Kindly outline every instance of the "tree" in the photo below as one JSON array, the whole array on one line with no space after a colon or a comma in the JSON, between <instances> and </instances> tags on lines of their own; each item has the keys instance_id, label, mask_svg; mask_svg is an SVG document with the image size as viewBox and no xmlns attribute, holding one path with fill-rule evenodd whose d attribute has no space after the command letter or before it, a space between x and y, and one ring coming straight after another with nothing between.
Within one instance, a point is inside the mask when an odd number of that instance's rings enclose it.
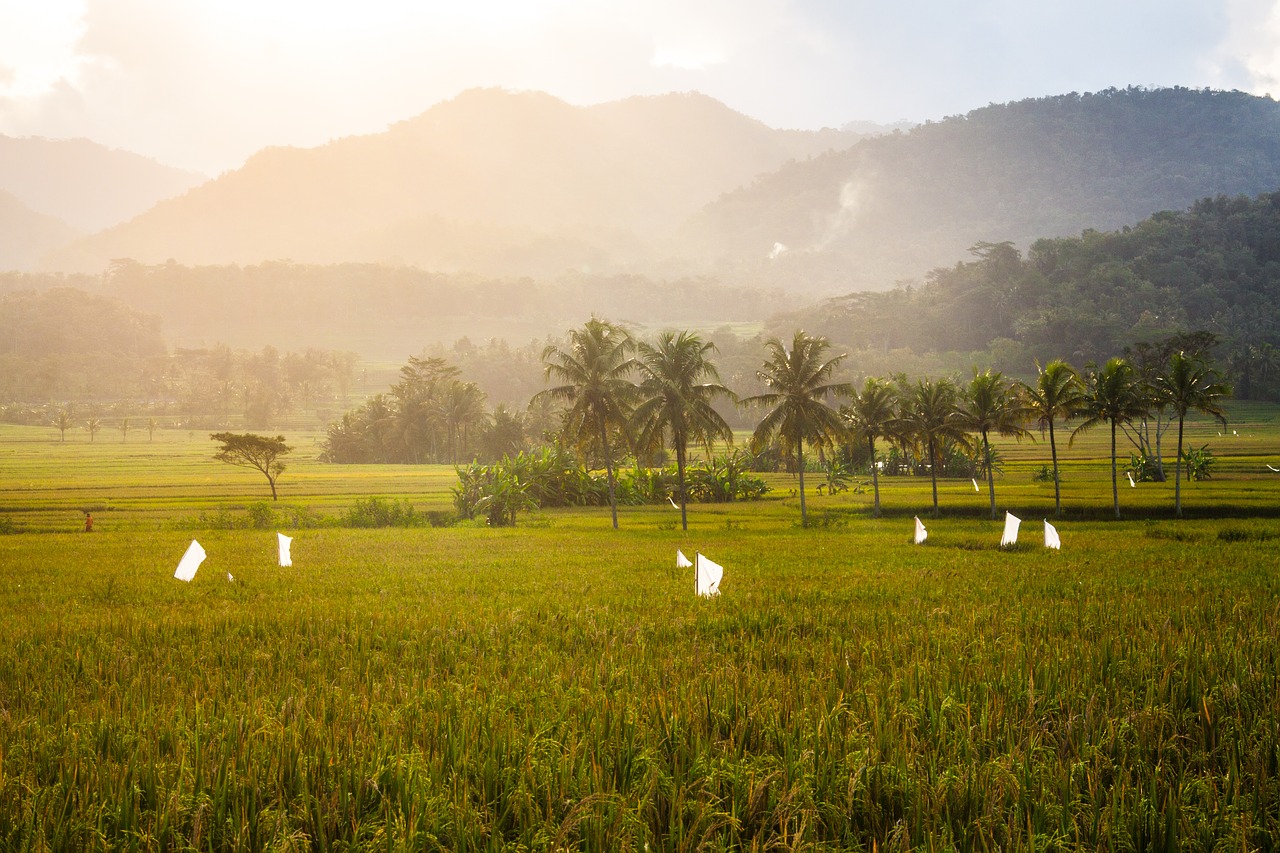
<instances>
[{"instance_id":1,"label":"tree","mask_svg":"<svg viewBox=\"0 0 1280 853\"><path fill-rule=\"evenodd\" d=\"M913 440L922 444L927 454L932 487L933 517L939 517L937 474L939 468L938 449L945 441L953 441L963 446L969 445L964 422L958 410L958 388L948 379L931 380L921 379L900 398L899 429L898 438L904 441Z\"/></svg>"},{"instance_id":2,"label":"tree","mask_svg":"<svg viewBox=\"0 0 1280 853\"><path fill-rule=\"evenodd\" d=\"M92 444L97 433L102 428L101 419L96 417L91 417L86 420L85 425L85 429L89 432L91 442Z\"/></svg>"},{"instance_id":3,"label":"tree","mask_svg":"<svg viewBox=\"0 0 1280 853\"><path fill-rule=\"evenodd\" d=\"M1023 385L1029 415L1035 418L1042 432L1047 429L1050 443L1055 495L1055 517L1061 517L1060 478L1055 438L1054 423L1058 418L1066 422L1080 413L1084 403L1084 388L1076 371L1063 360L1053 360L1040 369L1035 386Z\"/></svg>"},{"instance_id":4,"label":"tree","mask_svg":"<svg viewBox=\"0 0 1280 853\"><path fill-rule=\"evenodd\" d=\"M890 438L897 423L897 395L892 385L883 379L868 377L861 390L855 393L850 404L842 410L852 432L858 439L866 442L873 481L874 501L874 517L880 517L881 511L875 443L877 438Z\"/></svg>"},{"instance_id":5,"label":"tree","mask_svg":"<svg viewBox=\"0 0 1280 853\"><path fill-rule=\"evenodd\" d=\"M658 447L666 434L676 455L677 479L680 502L682 529L687 530L687 495L685 473L689 442L700 443L710 456L714 440L732 441L732 429L712 405L717 397L733 397L732 393L719 382L720 376L707 355L717 349L714 345L689 332L665 331L654 345L638 343L638 365L641 377L633 420L640 447Z\"/></svg>"},{"instance_id":6,"label":"tree","mask_svg":"<svg viewBox=\"0 0 1280 853\"><path fill-rule=\"evenodd\" d=\"M210 434L211 439L221 443L221 448L215 453L214 458L225 463L242 467L248 467L260 471L267 479L271 489L273 501L277 500L276 480L285 469L285 464L278 459L292 450L285 442L284 436L268 437L250 433L238 434L227 432Z\"/></svg>"},{"instance_id":7,"label":"tree","mask_svg":"<svg viewBox=\"0 0 1280 853\"><path fill-rule=\"evenodd\" d=\"M1181 471L1183 466L1184 421L1188 411L1195 410L1213 416L1225 427L1227 418L1219 402L1229 394L1229 387L1220 381L1216 372L1199 359L1188 356L1182 352L1177 352L1171 357L1168 371L1156 379L1156 390L1162 401L1171 408L1178 421L1177 458L1178 468L1175 472L1175 513L1178 518L1183 517L1180 496ZM1190 482L1190 469L1188 465L1187 478Z\"/></svg>"},{"instance_id":8,"label":"tree","mask_svg":"<svg viewBox=\"0 0 1280 853\"><path fill-rule=\"evenodd\" d=\"M155 431L158 427L158 420L154 417L149 417L147 422L148 438L149 442L153 441Z\"/></svg>"},{"instance_id":9,"label":"tree","mask_svg":"<svg viewBox=\"0 0 1280 853\"><path fill-rule=\"evenodd\" d=\"M755 429L752 438L753 449L759 450L775 436L782 440L784 452L795 451L799 481L802 526L808 526L805 493L803 444L807 440L821 448L846 432L845 424L839 413L824 401L833 394L850 394L851 389L848 383L830 381L835 369L846 356L842 354L826 360L830 344L826 338L795 331L790 351L777 337L765 342L771 356L755 374L771 391L742 400L744 405L763 405L770 409Z\"/></svg>"},{"instance_id":10,"label":"tree","mask_svg":"<svg viewBox=\"0 0 1280 853\"><path fill-rule=\"evenodd\" d=\"M1029 434L1022 425L1026 417L1026 408L1017 387L1009 384L1000 372L988 371L976 372L963 394L963 400L959 410L960 419L966 428L979 433L982 441L983 459L989 492L991 518L996 520L997 514L994 487L994 471L988 435L993 431L1003 436L1019 439Z\"/></svg>"},{"instance_id":11,"label":"tree","mask_svg":"<svg viewBox=\"0 0 1280 853\"><path fill-rule=\"evenodd\" d=\"M562 432L582 449L598 444L605 463L613 529L618 529L616 485L612 452L609 437L611 431L621 431L625 436L629 421L629 405L636 389L628 377L635 367L630 355L634 347L632 339L621 327L594 317L580 329L570 330L567 348L549 344L542 355L546 377L564 383L539 393L566 404Z\"/></svg>"},{"instance_id":12,"label":"tree","mask_svg":"<svg viewBox=\"0 0 1280 853\"><path fill-rule=\"evenodd\" d=\"M122 434L122 442L127 443L127 436L131 426L130 418L126 417L121 419L119 426L119 429Z\"/></svg>"},{"instance_id":13,"label":"tree","mask_svg":"<svg viewBox=\"0 0 1280 853\"><path fill-rule=\"evenodd\" d=\"M1116 437L1118 425L1141 415L1145 408L1145 404L1140 395L1132 366L1123 359L1114 356L1100 369L1089 369L1084 377L1085 393L1081 413L1085 419L1072 431L1072 444L1076 435L1103 423L1110 424L1111 440L1110 450L1113 505L1116 518L1120 518L1116 456Z\"/></svg>"},{"instance_id":14,"label":"tree","mask_svg":"<svg viewBox=\"0 0 1280 853\"><path fill-rule=\"evenodd\" d=\"M53 416L53 424L60 432L60 442L65 443L65 432L73 426L74 422L74 418L70 407L65 406L58 409Z\"/></svg>"}]
</instances>

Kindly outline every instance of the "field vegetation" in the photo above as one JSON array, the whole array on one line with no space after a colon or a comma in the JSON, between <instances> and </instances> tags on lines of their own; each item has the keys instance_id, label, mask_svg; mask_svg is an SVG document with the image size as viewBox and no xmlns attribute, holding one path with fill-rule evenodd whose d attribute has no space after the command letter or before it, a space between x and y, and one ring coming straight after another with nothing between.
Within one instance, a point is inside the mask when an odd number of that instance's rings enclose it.
<instances>
[{"instance_id":1,"label":"field vegetation","mask_svg":"<svg viewBox=\"0 0 1280 853\"><path fill-rule=\"evenodd\" d=\"M620 506L617 532L606 506L521 513L517 525L361 529L343 520L375 498L424 514L451 509L452 466L326 466L317 433L286 434L292 453L273 506L259 474L219 464L207 434L159 429L151 441L60 439L55 427L0 427L0 609L0 846L9 849L854 849L1268 849L1280 844L1280 614L1275 541L1280 535L1280 434L1273 405L1232 404L1227 434L1211 418L1189 418L1188 443L1211 445L1218 460L1212 479L1182 484L1185 519L1174 519L1172 481L1121 487L1122 522L1111 518L1108 435L1088 433L1060 452L1063 551L1039 547L1039 519L1054 512L1054 483L1035 476L1049 458L1043 443L1000 439L999 506L1026 518L1018 547L998 549L1000 526L968 478L938 480L940 511L925 546L910 545L911 515L925 515L933 500L928 476L881 476L881 519L861 478L834 494L808 487L809 528L799 526L796 477L765 474L774 489L760 502L697 506L684 533L671 506ZM727 567L720 598L699 600L675 550L701 551ZM173 569L192 537L210 554L190 585L172 579ZM275 566L275 529L293 535L293 568Z\"/></svg>"}]
</instances>

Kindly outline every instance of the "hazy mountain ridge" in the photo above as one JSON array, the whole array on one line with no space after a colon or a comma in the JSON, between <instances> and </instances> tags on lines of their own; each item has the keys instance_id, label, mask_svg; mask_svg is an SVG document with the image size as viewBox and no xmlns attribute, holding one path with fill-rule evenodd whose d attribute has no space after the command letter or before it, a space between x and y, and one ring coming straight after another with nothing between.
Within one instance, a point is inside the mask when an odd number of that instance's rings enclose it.
<instances>
[{"instance_id":1,"label":"hazy mountain ridge","mask_svg":"<svg viewBox=\"0 0 1280 853\"><path fill-rule=\"evenodd\" d=\"M84 234L62 220L33 210L12 194L0 188L0 269L9 268L24 269L34 264L47 252Z\"/></svg>"},{"instance_id":2,"label":"hazy mountain ridge","mask_svg":"<svg viewBox=\"0 0 1280 853\"><path fill-rule=\"evenodd\" d=\"M708 206L690 221L683 236L682 250L705 263L764 285L811 293L887 288L900 279L919 279L927 270L963 259L972 244L1008 240L1024 247L1040 237L1074 236L1087 229L1110 229L1137 222L1157 211L1185 209L1198 199L1223 194L1255 195L1280 188L1280 107L1273 100L1236 92L1132 88L1081 95L1075 93L992 106L899 133L864 139L848 149L787 166ZM780 243L788 248L772 261L765 261Z\"/></svg>"},{"instance_id":3,"label":"hazy mountain ridge","mask_svg":"<svg viewBox=\"0 0 1280 853\"><path fill-rule=\"evenodd\" d=\"M542 93L472 90L378 134L344 138L314 149L272 148L255 155L241 168L160 205L135 220L85 239L49 258L46 269L100 270L111 257L131 257L150 264L174 258L185 264L250 263L282 258L309 263L362 262L410 263L441 271L543 275L582 268L623 270L647 265L653 253L646 246L711 200L788 161L854 142L858 136L833 130L812 132L774 130L702 95L665 95L579 108Z\"/></svg>"},{"instance_id":4,"label":"hazy mountain ridge","mask_svg":"<svg viewBox=\"0 0 1280 853\"><path fill-rule=\"evenodd\" d=\"M127 220L153 207L159 200L176 195L208 179L200 173L166 166L142 155L103 146L85 139L55 140L31 137L20 138L0 136L0 190L6 190L34 211L60 219L83 233L94 232Z\"/></svg>"}]
</instances>

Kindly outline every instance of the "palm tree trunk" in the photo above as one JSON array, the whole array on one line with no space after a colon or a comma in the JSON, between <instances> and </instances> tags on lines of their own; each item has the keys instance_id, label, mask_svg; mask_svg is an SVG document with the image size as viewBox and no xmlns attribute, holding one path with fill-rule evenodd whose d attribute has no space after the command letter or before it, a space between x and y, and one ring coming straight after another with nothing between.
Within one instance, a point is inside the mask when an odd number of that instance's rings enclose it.
<instances>
[{"instance_id":1,"label":"palm tree trunk","mask_svg":"<svg viewBox=\"0 0 1280 853\"><path fill-rule=\"evenodd\" d=\"M687 532L687 506L685 484L685 448L677 446L676 450L677 460L678 486L680 494L680 503L682 530Z\"/></svg>"},{"instance_id":2,"label":"palm tree trunk","mask_svg":"<svg viewBox=\"0 0 1280 853\"><path fill-rule=\"evenodd\" d=\"M880 497L878 483L878 471L875 458L875 445L874 436L868 436L868 442L870 463L873 479L874 503L874 510L873 517L879 518L881 514Z\"/></svg>"},{"instance_id":3,"label":"palm tree trunk","mask_svg":"<svg viewBox=\"0 0 1280 853\"><path fill-rule=\"evenodd\" d=\"M802 439L797 439L797 457L799 481L800 504L802 519L802 528L807 528L807 518L804 479L804 463L802 443Z\"/></svg>"},{"instance_id":4,"label":"palm tree trunk","mask_svg":"<svg viewBox=\"0 0 1280 853\"><path fill-rule=\"evenodd\" d=\"M987 477L989 489L989 494L991 517L993 521L997 518L996 509L996 504L994 490L994 479L988 436L988 432L984 429L982 432L984 451L984 458L987 470Z\"/></svg>"},{"instance_id":5,"label":"palm tree trunk","mask_svg":"<svg viewBox=\"0 0 1280 853\"><path fill-rule=\"evenodd\" d=\"M1111 421L1111 475L1113 495L1113 506L1116 519L1121 518L1118 500L1117 466L1116 459L1116 422L1113 418Z\"/></svg>"},{"instance_id":6,"label":"palm tree trunk","mask_svg":"<svg viewBox=\"0 0 1280 853\"><path fill-rule=\"evenodd\" d=\"M619 526L618 521L616 492L611 454L607 438L607 433L604 421L600 420L600 437L606 465L607 481L612 523L613 529L617 530Z\"/></svg>"},{"instance_id":7,"label":"palm tree trunk","mask_svg":"<svg viewBox=\"0 0 1280 853\"><path fill-rule=\"evenodd\" d=\"M932 496L933 504L932 517L936 519L940 515L938 503L938 498L936 477L937 467L934 439L930 438L928 444L932 490Z\"/></svg>"},{"instance_id":8,"label":"palm tree trunk","mask_svg":"<svg viewBox=\"0 0 1280 853\"><path fill-rule=\"evenodd\" d=\"M1180 499L1180 489L1182 468L1184 464L1183 457L1183 442L1184 416L1179 414L1179 423L1175 477L1175 514L1177 518L1182 518L1182 511Z\"/></svg>"},{"instance_id":9,"label":"palm tree trunk","mask_svg":"<svg viewBox=\"0 0 1280 853\"><path fill-rule=\"evenodd\" d=\"M1048 420L1048 451L1053 458L1053 517L1059 520L1062 515L1062 493L1057 482L1057 442L1053 441L1053 419Z\"/></svg>"}]
</instances>

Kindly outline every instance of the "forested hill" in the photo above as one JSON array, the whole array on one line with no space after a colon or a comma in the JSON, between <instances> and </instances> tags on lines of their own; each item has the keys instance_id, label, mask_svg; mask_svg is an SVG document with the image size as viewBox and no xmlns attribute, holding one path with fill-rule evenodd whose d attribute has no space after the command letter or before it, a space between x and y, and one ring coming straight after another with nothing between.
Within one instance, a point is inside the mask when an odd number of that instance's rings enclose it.
<instances>
[{"instance_id":1,"label":"forested hill","mask_svg":"<svg viewBox=\"0 0 1280 853\"><path fill-rule=\"evenodd\" d=\"M1024 250L1035 238L1079 235L1085 228L1112 229L1136 223L1158 211L1185 209L1200 198L1240 194L1251 196L1280 189L1280 104L1240 92L1129 88L1082 95L1072 94L994 105L901 133L866 139L846 150L788 166L705 209L685 230L683 249L730 269L736 263L739 276L798 291L831 293L891 287L897 280L921 278L926 270L960 260L974 243L1011 241Z\"/></svg>"},{"instance_id":2,"label":"forested hill","mask_svg":"<svg viewBox=\"0 0 1280 853\"><path fill-rule=\"evenodd\" d=\"M1251 199L1241 196L1204 199L1183 212L1161 212L1132 227L1109 232L1087 231L1080 237L1036 240L1025 256L1009 242L974 246L974 260L935 270L923 286L854 293L777 320L780 330L799 325L867 354L900 352L969 354L985 350L999 368L1025 375L1035 361L1064 358L1078 364L1120 354L1125 347L1185 332L1210 331L1220 338L1217 356L1230 366L1240 397L1257 396L1280 379L1280 215L1280 191Z\"/></svg>"}]
</instances>

